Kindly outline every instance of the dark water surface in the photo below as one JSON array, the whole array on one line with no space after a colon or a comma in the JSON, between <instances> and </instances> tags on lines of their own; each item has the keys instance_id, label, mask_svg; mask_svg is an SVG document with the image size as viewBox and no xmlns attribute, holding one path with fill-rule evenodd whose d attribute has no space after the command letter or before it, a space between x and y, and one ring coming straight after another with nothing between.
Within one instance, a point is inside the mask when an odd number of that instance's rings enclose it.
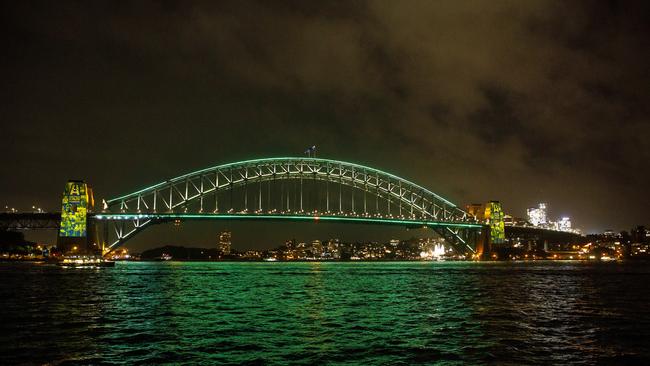
<instances>
[{"instance_id":1,"label":"dark water surface","mask_svg":"<svg viewBox=\"0 0 650 366\"><path fill-rule=\"evenodd\" d=\"M504 263L430 262L380 263L232 263L130 262L99 270L63 269L51 266L27 264L0 264L0 311L1 315L0 364L224 364L492 364L650 364L650 265L634 263L574 263L564 262Z\"/></svg>"}]
</instances>

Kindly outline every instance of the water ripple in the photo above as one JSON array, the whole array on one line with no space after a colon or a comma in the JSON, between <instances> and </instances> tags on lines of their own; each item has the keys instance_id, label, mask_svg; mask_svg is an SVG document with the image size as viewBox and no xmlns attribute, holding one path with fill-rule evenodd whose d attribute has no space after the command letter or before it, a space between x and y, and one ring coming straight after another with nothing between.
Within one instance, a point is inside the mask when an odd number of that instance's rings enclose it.
<instances>
[{"instance_id":1,"label":"water ripple","mask_svg":"<svg viewBox=\"0 0 650 366\"><path fill-rule=\"evenodd\" d=\"M55 267L0 263L2 309L1 316L0 364L159 364L347 364L411 365L416 364L531 364L650 364L650 309L650 295L644 285L650 281L650 267L637 264L550 263L220 263L135 263L118 263L115 268L100 270L66 270Z\"/></svg>"}]
</instances>

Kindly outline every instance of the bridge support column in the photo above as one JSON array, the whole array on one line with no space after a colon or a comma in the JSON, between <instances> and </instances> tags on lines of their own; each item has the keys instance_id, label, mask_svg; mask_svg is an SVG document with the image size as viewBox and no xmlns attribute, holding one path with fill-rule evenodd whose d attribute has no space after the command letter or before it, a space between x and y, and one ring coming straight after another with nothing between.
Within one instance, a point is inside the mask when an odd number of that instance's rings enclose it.
<instances>
[{"instance_id":1,"label":"bridge support column","mask_svg":"<svg viewBox=\"0 0 650 366\"><path fill-rule=\"evenodd\" d=\"M94 205L94 200L91 188L85 182L72 180L67 182L63 193L61 219L59 234L57 240L57 247L66 255L95 255L101 253L98 246L97 231L94 225L89 223L87 217L88 211L93 209Z\"/></svg>"},{"instance_id":2,"label":"bridge support column","mask_svg":"<svg viewBox=\"0 0 650 366\"><path fill-rule=\"evenodd\" d=\"M477 242L477 253L480 260L489 260L492 251L490 231L490 226L484 225L480 231L478 235Z\"/></svg>"}]
</instances>

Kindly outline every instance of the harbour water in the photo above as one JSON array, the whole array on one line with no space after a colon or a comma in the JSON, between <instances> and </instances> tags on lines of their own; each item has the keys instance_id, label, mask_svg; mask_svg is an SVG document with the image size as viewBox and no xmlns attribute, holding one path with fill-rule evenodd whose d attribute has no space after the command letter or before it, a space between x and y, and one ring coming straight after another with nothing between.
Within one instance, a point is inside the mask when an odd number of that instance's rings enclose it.
<instances>
[{"instance_id":1,"label":"harbour water","mask_svg":"<svg viewBox=\"0 0 650 366\"><path fill-rule=\"evenodd\" d=\"M361 364L403 365L422 364L538 364L650 364L650 265L639 263L548 262L517 263L427 262L284 263L198 262L120 262L113 268L93 269L68 269L45 265L0 263L0 291L1 317L0 364L182 364Z\"/></svg>"}]
</instances>

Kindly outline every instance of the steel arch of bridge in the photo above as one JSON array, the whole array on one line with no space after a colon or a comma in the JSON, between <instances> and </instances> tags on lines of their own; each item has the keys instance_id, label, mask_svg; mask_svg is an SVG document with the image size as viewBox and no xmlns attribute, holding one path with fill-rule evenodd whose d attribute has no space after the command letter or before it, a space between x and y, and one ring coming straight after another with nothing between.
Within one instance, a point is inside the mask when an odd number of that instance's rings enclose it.
<instances>
[{"instance_id":1,"label":"steel arch of bridge","mask_svg":"<svg viewBox=\"0 0 650 366\"><path fill-rule=\"evenodd\" d=\"M353 163L319 158L288 157L250 160L221 165L186 174L126 195L108 200L101 214L94 215L94 219L112 224L113 230L106 229L105 234L110 250L115 249L150 224L182 219L264 219L315 220L362 223L393 224L411 227L430 227L443 236L460 252L475 252L468 240L482 226L470 219L468 214L449 201L425 188L398 176L373 168ZM303 188L304 182L318 182L325 192L320 210L305 206ZM296 184L287 188L285 205L284 190L279 200L280 205L272 205L271 184L280 182L284 188L284 183L291 180ZM243 210L233 210L232 193L234 189L245 189ZM223 192L230 192L231 209L223 210ZM248 187L254 187L256 183L259 189L251 203L248 198ZM262 183L268 185L268 198L264 200ZM346 187L351 196L345 198L345 208L342 187ZM374 199L375 207L369 210L368 195ZM363 198L355 202L356 192L362 192ZM293 208L291 206L290 193L294 194ZM107 238L114 234L114 239Z\"/></svg>"}]
</instances>

